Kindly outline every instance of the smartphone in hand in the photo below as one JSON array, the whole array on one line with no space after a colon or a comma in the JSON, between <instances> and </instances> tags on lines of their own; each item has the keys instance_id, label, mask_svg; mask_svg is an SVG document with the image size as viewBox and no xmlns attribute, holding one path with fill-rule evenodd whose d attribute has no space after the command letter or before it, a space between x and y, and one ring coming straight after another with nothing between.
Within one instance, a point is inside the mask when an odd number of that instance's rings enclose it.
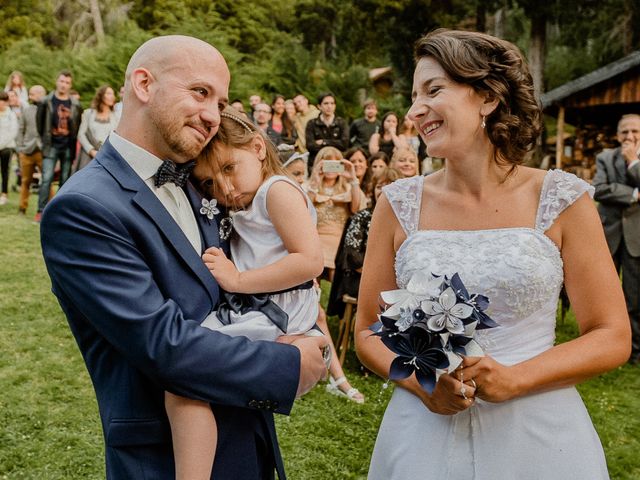
<instances>
[{"instance_id":1,"label":"smartphone in hand","mask_svg":"<svg viewBox=\"0 0 640 480\"><path fill-rule=\"evenodd\" d=\"M344 172L344 164L339 160L323 160L322 169L323 173L339 173Z\"/></svg>"}]
</instances>

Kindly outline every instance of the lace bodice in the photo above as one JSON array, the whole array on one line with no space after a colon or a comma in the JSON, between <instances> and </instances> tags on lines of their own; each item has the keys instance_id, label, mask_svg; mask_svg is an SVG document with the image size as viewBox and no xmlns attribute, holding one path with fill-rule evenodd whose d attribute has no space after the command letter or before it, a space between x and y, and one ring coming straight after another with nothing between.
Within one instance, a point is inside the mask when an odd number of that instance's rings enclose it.
<instances>
[{"instance_id":1,"label":"lace bodice","mask_svg":"<svg viewBox=\"0 0 640 480\"><path fill-rule=\"evenodd\" d=\"M415 177L397 181L383 189L407 237L396 253L395 267L398 287L405 288L413 273L419 270L441 275L458 273L470 292L486 295L491 303L487 312L501 327L477 332L477 339L486 352L505 364L515 363L531 357L551 347L555 339L555 321L558 296L563 282L563 262L558 248L544 233L564 210L586 192L592 195L593 188L575 176L559 170L552 170L545 175L534 228L509 228L467 231L418 230L424 177Z\"/></svg>"}]
</instances>

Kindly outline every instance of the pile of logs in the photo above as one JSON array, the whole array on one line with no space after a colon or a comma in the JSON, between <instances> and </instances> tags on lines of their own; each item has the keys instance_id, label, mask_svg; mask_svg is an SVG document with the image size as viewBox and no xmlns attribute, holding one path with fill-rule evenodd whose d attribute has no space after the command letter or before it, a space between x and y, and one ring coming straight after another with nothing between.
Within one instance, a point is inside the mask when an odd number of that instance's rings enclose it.
<instances>
[{"instance_id":1,"label":"pile of logs","mask_svg":"<svg viewBox=\"0 0 640 480\"><path fill-rule=\"evenodd\" d=\"M592 179L595 173L596 165L596 155L606 148L614 148L619 145L616 140L616 134L615 127L612 129L594 125L586 125L576 129L575 135L565 141L565 151L563 157L562 169L572 173L588 181Z\"/></svg>"}]
</instances>

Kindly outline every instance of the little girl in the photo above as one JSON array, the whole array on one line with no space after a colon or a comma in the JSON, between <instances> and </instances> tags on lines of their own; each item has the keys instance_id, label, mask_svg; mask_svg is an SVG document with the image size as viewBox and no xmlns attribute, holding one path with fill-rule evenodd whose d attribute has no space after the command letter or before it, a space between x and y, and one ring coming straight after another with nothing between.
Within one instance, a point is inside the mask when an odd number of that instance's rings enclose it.
<instances>
[{"instance_id":1,"label":"little girl","mask_svg":"<svg viewBox=\"0 0 640 480\"><path fill-rule=\"evenodd\" d=\"M295 152L287 158L283 158L280 154L280 158L282 162L282 166L288 174L290 176L302 187L306 180L308 152L302 153Z\"/></svg>"},{"instance_id":2,"label":"little girl","mask_svg":"<svg viewBox=\"0 0 640 480\"><path fill-rule=\"evenodd\" d=\"M275 148L255 127L232 108L228 106L221 114L221 123L218 133L198 159L193 173L199 190L228 208L233 228L230 244L233 262L227 258L221 249L211 248L204 252L203 259L224 292L232 292L235 299L261 298L262 310L248 308L234 309L224 302L232 293L223 294L219 309L208 316L201 325L233 336L242 335L254 340L276 340L279 336L307 334L314 325L318 314L318 295L312 287L312 280L321 273L323 266L322 250L315 225L315 212L308 198L296 183L287 176L281 165ZM217 440L217 426L209 404L166 392L166 407L172 431L177 480L210 479ZM234 294L261 294L265 292L277 292L256 297ZM257 303L242 301L243 306Z\"/></svg>"}]
</instances>

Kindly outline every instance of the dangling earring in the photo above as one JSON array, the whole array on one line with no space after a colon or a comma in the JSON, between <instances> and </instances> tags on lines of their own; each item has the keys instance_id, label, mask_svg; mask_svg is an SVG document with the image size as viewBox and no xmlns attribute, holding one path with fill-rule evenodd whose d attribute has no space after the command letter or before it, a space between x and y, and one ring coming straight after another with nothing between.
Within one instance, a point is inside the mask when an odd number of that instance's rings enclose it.
<instances>
[{"instance_id":1,"label":"dangling earring","mask_svg":"<svg viewBox=\"0 0 640 480\"><path fill-rule=\"evenodd\" d=\"M485 123L486 116L483 115L482 117L482 121L481 126L483 129L486 127L486 121Z\"/></svg>"}]
</instances>

